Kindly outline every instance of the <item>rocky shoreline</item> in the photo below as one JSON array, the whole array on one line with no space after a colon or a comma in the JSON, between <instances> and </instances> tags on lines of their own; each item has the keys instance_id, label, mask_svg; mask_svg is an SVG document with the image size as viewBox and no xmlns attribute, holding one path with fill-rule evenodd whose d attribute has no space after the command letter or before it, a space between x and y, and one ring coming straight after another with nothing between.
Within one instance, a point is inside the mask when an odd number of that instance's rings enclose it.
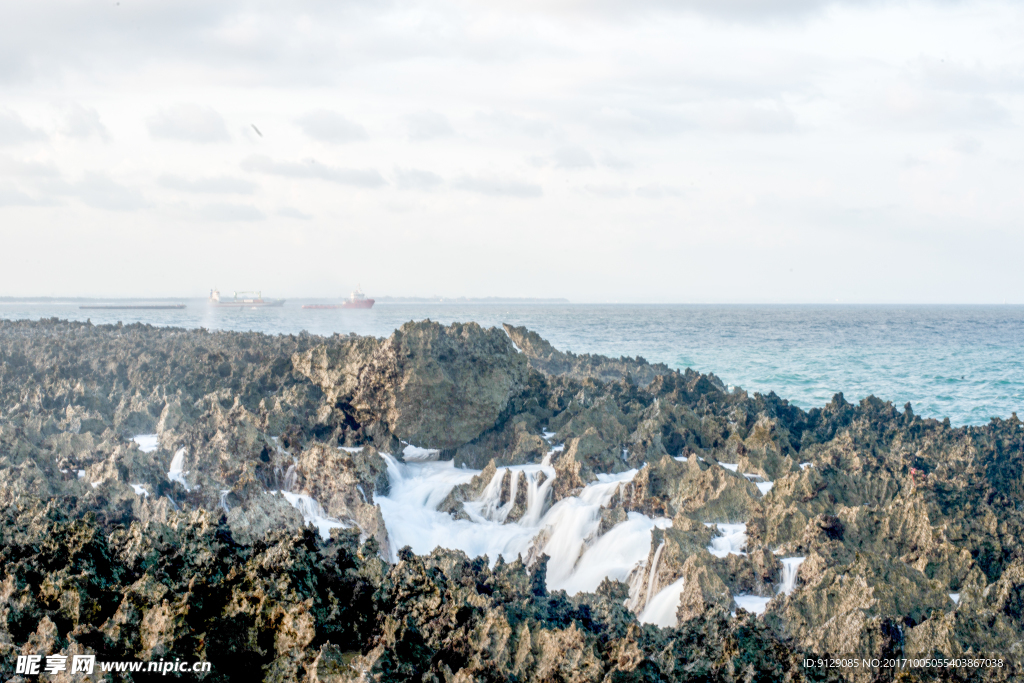
<instances>
[{"instance_id":1,"label":"rocky shoreline","mask_svg":"<svg viewBox=\"0 0 1024 683\"><path fill-rule=\"evenodd\" d=\"M778 397L728 389L717 377L645 362L561 352L525 328L408 322L388 338L237 333L53 321L0 323L0 673L14 681L17 654L95 654L111 660L204 659L214 664L203 680L346 681L452 680L639 681L1013 680L1019 674L1024 632L1024 426L1015 416L979 427L956 427L870 397L853 406L838 395L827 406L804 411ZM477 557L460 550L401 546L403 515L441 520L434 528L507 530L516 555ZM806 669L804 657L948 658L976 655L1002 658L1002 669ZM449 483L416 502L402 478L427 474ZM606 579L585 574L625 543L638 555L624 557ZM563 543L571 512L581 531Z\"/></svg>"}]
</instances>

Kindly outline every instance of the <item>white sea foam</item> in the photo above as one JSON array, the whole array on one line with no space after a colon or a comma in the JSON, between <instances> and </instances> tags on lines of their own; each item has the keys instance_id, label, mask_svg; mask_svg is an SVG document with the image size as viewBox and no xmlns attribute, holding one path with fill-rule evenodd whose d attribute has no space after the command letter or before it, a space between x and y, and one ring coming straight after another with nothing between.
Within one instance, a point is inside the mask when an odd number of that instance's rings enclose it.
<instances>
[{"instance_id":1,"label":"white sea foam","mask_svg":"<svg viewBox=\"0 0 1024 683\"><path fill-rule=\"evenodd\" d=\"M389 534L392 560L397 562L397 550L408 545L418 554L426 554L438 547L461 549L472 557L487 555L493 563L499 553L513 559L522 547L527 547L535 530L486 521L455 520L447 513L438 511L437 507L456 485L469 483L479 471L466 469L455 469L453 461L402 463L388 455L382 454L387 464L390 486L389 496L376 496Z\"/></svg>"},{"instance_id":2,"label":"white sea foam","mask_svg":"<svg viewBox=\"0 0 1024 683\"><path fill-rule=\"evenodd\" d=\"M584 488L578 496L564 498L545 510L555 473L547 458L541 464L499 468L477 500L463 504L469 519L457 520L436 508L456 485L467 483L480 471L455 468L451 461L402 463L385 454L391 488L389 495L376 497L390 535L393 560L398 549L408 545L418 554L430 553L436 547L459 549L473 557L486 555L492 563L501 555L509 561L521 555L525 560L545 553L550 557L546 583L551 590L564 589L571 594L594 590L605 577L625 581L633 567L645 560L650 548L650 530L656 526L669 526L670 519L652 519L638 513L628 513L627 519L599 538L600 514L620 485L633 479L636 469L616 475L598 474L598 481ZM519 487L527 485L527 509L520 521L505 523ZM501 487L506 470L511 477L511 501L500 504ZM539 482L542 471L545 481Z\"/></svg>"},{"instance_id":3,"label":"white sea foam","mask_svg":"<svg viewBox=\"0 0 1024 683\"><path fill-rule=\"evenodd\" d=\"M794 593L796 582L799 567L807 557L791 557L782 559L783 571L782 583L779 591L788 595Z\"/></svg>"},{"instance_id":4,"label":"white sea foam","mask_svg":"<svg viewBox=\"0 0 1024 683\"><path fill-rule=\"evenodd\" d=\"M636 512L628 512L626 520L618 524L601 536L588 548L584 551L577 565L562 581L556 577L556 588L563 588L570 594L595 590L606 577L613 580L626 581L630 572L637 564L645 561L651 545L651 529L671 527L671 520L664 518L651 518ZM566 564L574 551L571 545L564 556ZM546 546L545 552L551 553Z\"/></svg>"},{"instance_id":5,"label":"white sea foam","mask_svg":"<svg viewBox=\"0 0 1024 683\"><path fill-rule=\"evenodd\" d=\"M738 607L745 609L747 611L758 615L763 614L766 609L767 605L771 598L752 595L735 595L734 599Z\"/></svg>"},{"instance_id":6,"label":"white sea foam","mask_svg":"<svg viewBox=\"0 0 1024 683\"><path fill-rule=\"evenodd\" d=\"M549 491L555 477L553 468L545 464L499 468L477 500L465 503L464 508L471 518L504 523L514 507L520 481L525 480L527 496L527 507L519 523L525 526L534 526L543 513ZM510 479L509 499L502 505L501 495L506 472Z\"/></svg>"},{"instance_id":7,"label":"white sea foam","mask_svg":"<svg viewBox=\"0 0 1024 683\"><path fill-rule=\"evenodd\" d=\"M293 459L293 462L288 467L283 477L283 490L290 491L290 492L294 490L298 475L296 464Z\"/></svg>"},{"instance_id":8,"label":"white sea foam","mask_svg":"<svg viewBox=\"0 0 1024 683\"><path fill-rule=\"evenodd\" d=\"M142 435L136 435L133 439L138 445L139 449L145 453L153 452L159 449L159 436L156 434L146 434Z\"/></svg>"},{"instance_id":9,"label":"white sea foam","mask_svg":"<svg viewBox=\"0 0 1024 683\"><path fill-rule=\"evenodd\" d=\"M137 484L130 484L136 495L144 497L148 497L148 493L143 485Z\"/></svg>"},{"instance_id":10,"label":"white sea foam","mask_svg":"<svg viewBox=\"0 0 1024 683\"><path fill-rule=\"evenodd\" d=\"M774 482L768 481L758 474L748 473L744 473L743 476L755 484L762 496L766 495L773 488Z\"/></svg>"},{"instance_id":11,"label":"white sea foam","mask_svg":"<svg viewBox=\"0 0 1024 683\"><path fill-rule=\"evenodd\" d=\"M434 461L438 459L440 454L440 450L423 448L411 445L406 445L402 452L403 458L406 462L413 462Z\"/></svg>"},{"instance_id":12,"label":"white sea foam","mask_svg":"<svg viewBox=\"0 0 1024 683\"><path fill-rule=\"evenodd\" d=\"M723 523L706 523L706 526L716 526L722 535L712 539L711 544L708 548L712 555L723 558L730 554L745 555L743 551L747 541L746 524L742 523L727 524Z\"/></svg>"},{"instance_id":13,"label":"white sea foam","mask_svg":"<svg viewBox=\"0 0 1024 683\"><path fill-rule=\"evenodd\" d=\"M188 491L189 487L185 478L187 472L183 470L185 453L185 448L183 447L176 451L172 459L168 473L168 480L172 482L178 482Z\"/></svg>"},{"instance_id":14,"label":"white sea foam","mask_svg":"<svg viewBox=\"0 0 1024 683\"><path fill-rule=\"evenodd\" d=\"M648 574L648 581L645 604L649 602L657 593L659 587L657 573L661 555L666 544L664 540L662 540L655 552Z\"/></svg>"},{"instance_id":15,"label":"white sea foam","mask_svg":"<svg viewBox=\"0 0 1024 683\"><path fill-rule=\"evenodd\" d=\"M643 611L638 616L638 620L642 623L653 624L660 627L675 627L678 623L676 615L684 585L684 578L682 576L656 594L653 598L649 599Z\"/></svg>"},{"instance_id":16,"label":"white sea foam","mask_svg":"<svg viewBox=\"0 0 1024 683\"><path fill-rule=\"evenodd\" d=\"M285 491L273 492L279 493L294 507L301 513L305 522L310 523L317 527L322 539L326 540L330 539L330 530L334 528L347 528L348 525L327 516L319 503L312 496ZM222 502L227 494L222 493Z\"/></svg>"}]
</instances>

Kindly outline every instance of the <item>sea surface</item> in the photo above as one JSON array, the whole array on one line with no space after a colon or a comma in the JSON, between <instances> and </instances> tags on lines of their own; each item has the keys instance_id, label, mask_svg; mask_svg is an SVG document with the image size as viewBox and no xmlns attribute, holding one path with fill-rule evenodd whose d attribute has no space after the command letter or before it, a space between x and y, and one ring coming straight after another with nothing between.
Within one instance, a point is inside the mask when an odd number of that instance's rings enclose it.
<instances>
[{"instance_id":1,"label":"sea surface","mask_svg":"<svg viewBox=\"0 0 1024 683\"><path fill-rule=\"evenodd\" d=\"M208 308L203 300L180 300L189 306L182 310L81 310L82 301L32 303L0 301L0 319L62 318L100 323L139 322L160 326L293 334L304 330L317 335L353 333L385 337L406 321L429 319L443 323L476 321L484 326L525 325L562 350L615 356L639 356L674 367L713 372L728 384L763 393L773 391L804 409L824 405L839 391L851 402L872 394L901 407L909 401L918 415L949 419L955 424L983 424L993 417L1005 418L1024 407L1024 306L685 305L471 304L378 304L371 310L303 310L300 305L313 300L288 301L283 308L233 310Z\"/></svg>"}]
</instances>

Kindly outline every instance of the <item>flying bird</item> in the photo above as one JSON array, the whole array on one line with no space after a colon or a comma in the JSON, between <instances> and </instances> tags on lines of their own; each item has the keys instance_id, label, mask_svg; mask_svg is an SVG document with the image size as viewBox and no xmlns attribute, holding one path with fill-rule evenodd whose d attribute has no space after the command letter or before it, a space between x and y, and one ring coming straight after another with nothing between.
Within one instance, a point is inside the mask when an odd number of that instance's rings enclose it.
<instances>
[{"instance_id":1,"label":"flying bird","mask_svg":"<svg viewBox=\"0 0 1024 683\"><path fill-rule=\"evenodd\" d=\"M263 137L262 133L260 131L255 125L256 124L250 124L259 137Z\"/></svg>"}]
</instances>

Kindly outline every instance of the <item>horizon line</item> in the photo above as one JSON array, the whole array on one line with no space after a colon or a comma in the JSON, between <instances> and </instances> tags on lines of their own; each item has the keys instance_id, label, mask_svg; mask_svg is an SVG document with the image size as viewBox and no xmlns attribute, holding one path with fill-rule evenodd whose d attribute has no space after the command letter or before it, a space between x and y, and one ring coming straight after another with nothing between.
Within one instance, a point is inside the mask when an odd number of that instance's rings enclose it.
<instances>
[{"instance_id":1,"label":"horizon line","mask_svg":"<svg viewBox=\"0 0 1024 683\"><path fill-rule=\"evenodd\" d=\"M680 301L673 302L659 301L573 301L565 297L465 296L452 297L394 296L389 295L376 298L375 302L382 305L397 304L415 305L460 304L519 304L591 306L596 305L633 306L1022 306L1024 302L994 301L951 302L879 301ZM207 297L195 296L155 296L151 297L87 296L72 296L47 295L43 296L0 296L0 303L32 303L51 304L63 302L108 301L206 301ZM342 300L338 297L308 296L285 297L285 301L321 301Z\"/></svg>"}]
</instances>

